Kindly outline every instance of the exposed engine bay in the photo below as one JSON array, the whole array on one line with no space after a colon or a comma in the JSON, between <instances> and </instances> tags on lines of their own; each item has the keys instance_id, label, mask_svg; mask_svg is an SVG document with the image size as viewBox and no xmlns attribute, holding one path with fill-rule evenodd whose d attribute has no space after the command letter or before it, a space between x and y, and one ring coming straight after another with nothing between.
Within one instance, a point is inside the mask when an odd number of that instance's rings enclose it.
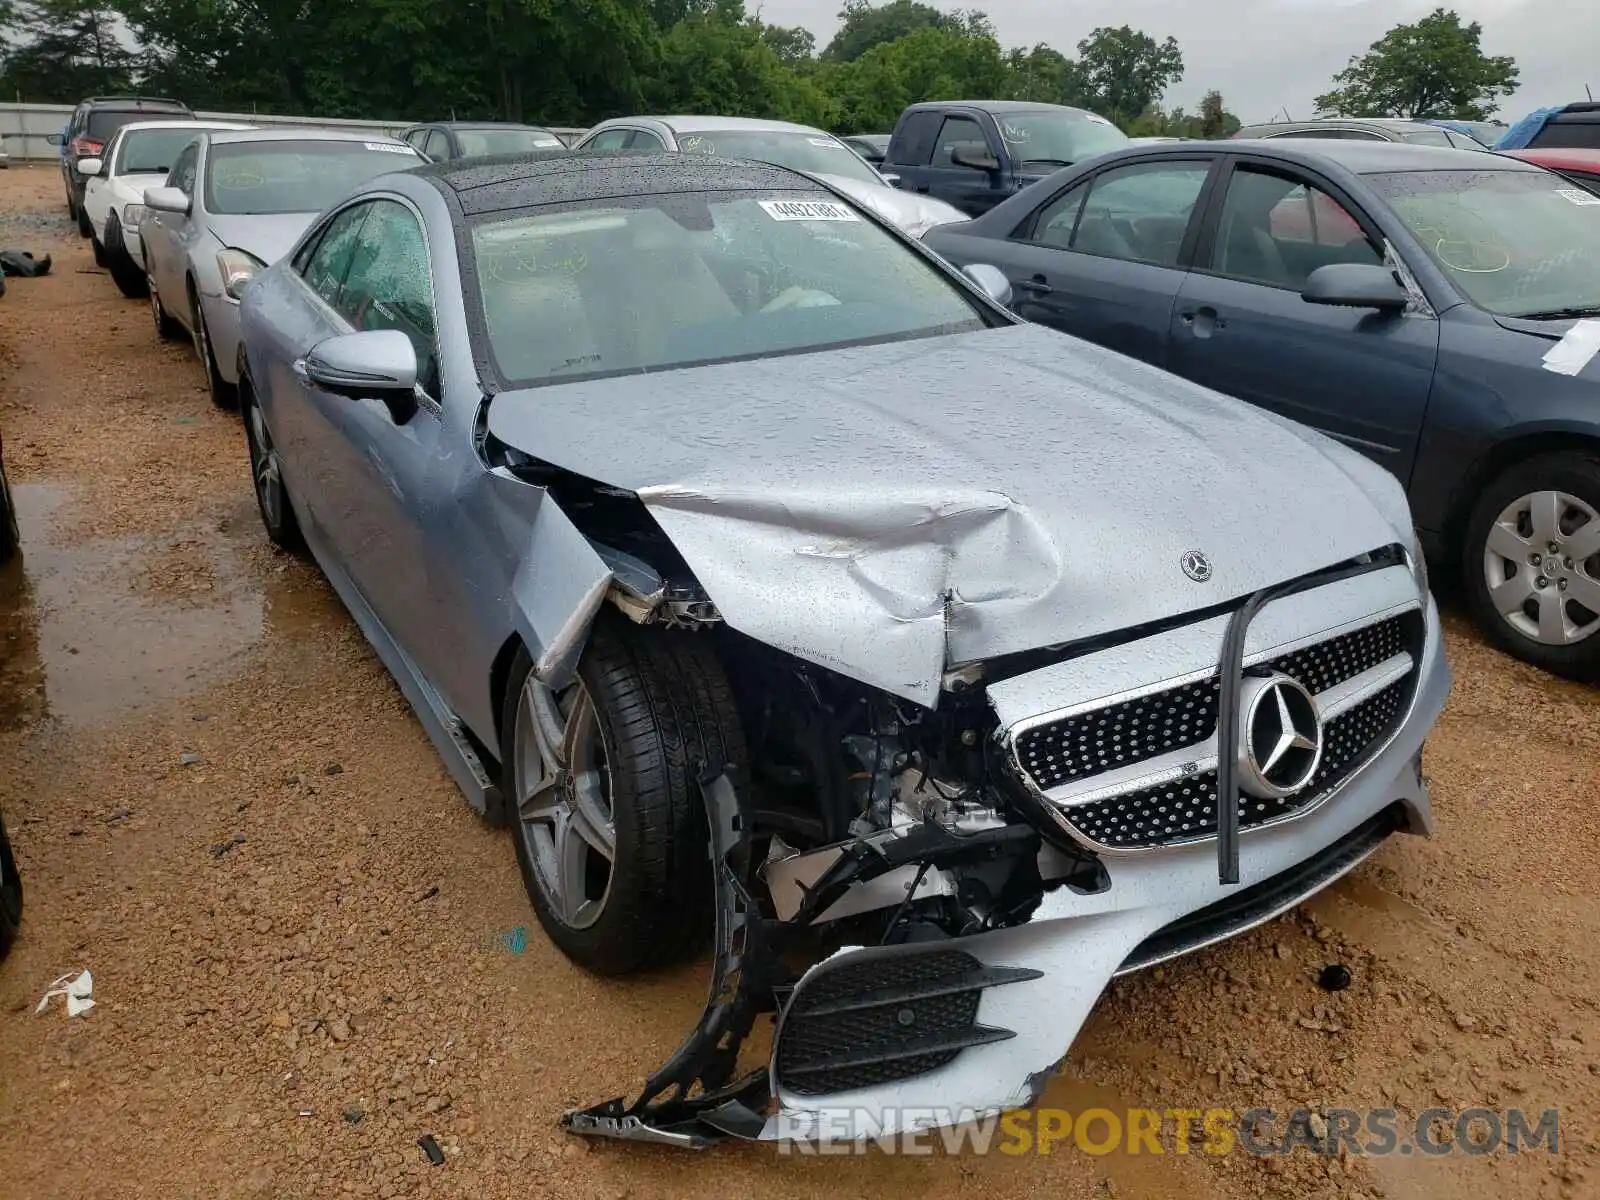
<instances>
[{"instance_id":1,"label":"exposed engine bay","mask_svg":"<svg viewBox=\"0 0 1600 1200\"><path fill-rule=\"evenodd\" d=\"M715 955L709 998L697 1029L636 1096L565 1113L561 1124L574 1133L700 1147L723 1137L774 1139L774 1113L806 1121L828 1105L902 1102L922 1089L991 1111L1035 1100L1088 1008L1112 975L1176 955L1265 920L1359 863L1393 831L1427 829L1426 795L1412 748L1391 745L1416 695L1427 622L1404 551L1394 546L1251 596L1245 602L1092 641L948 668L929 708L731 629L633 493L542 471L533 460L516 463L518 474L550 487L611 573L609 601L653 636L708 638L728 677L744 730L747 762L699 764L715 891ZM1165 639L1202 646L1207 678L1159 679L1143 700L1096 700L1086 718L1098 722L1036 752L1058 765L1070 739L1098 763L1053 789L1040 784L1040 761L1025 765L994 689L1012 688L1011 707L1056 672ZM1257 693L1284 680L1327 713L1330 750L1271 803L1216 746L1247 740ZM1387 780L1332 834L1274 833L1275 848L1241 870L1239 831L1316 809L1311 783L1331 792L1383 750L1404 754L1399 794ZM1098 843L1060 814L1051 797L1099 780L1118 780L1109 799L1143 806L1123 823L1156 831L1126 851ZM1294 643L1265 621L1252 642L1252 622L1265 608L1316 589L1341 601L1359 619ZM1083 971L1071 968L1072 1000L1056 1015L1039 1003L1040 988L1061 990L1084 924L1116 917ZM984 1055L1011 1042L1025 1067L967 1097ZM1160 847L1121 875L1146 904L1123 914L1110 892L1119 854ZM1175 807L1204 807L1207 780L1213 788L1208 834L1174 836ZM769 1061L741 1066L740 1053L765 1015L775 1020ZM1303 602L1273 610L1318 622L1338 607ZM1407 602L1373 614L1371 580ZM1173 896L1160 896L1170 867Z\"/></svg>"}]
</instances>

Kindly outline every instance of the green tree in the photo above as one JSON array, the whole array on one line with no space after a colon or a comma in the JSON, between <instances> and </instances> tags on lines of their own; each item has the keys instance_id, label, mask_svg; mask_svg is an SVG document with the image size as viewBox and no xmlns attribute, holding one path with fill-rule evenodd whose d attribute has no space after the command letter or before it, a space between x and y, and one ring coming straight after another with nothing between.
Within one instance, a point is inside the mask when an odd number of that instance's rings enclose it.
<instances>
[{"instance_id":1,"label":"green tree","mask_svg":"<svg viewBox=\"0 0 1600 1200\"><path fill-rule=\"evenodd\" d=\"M1128 125L1152 106L1171 83L1182 78L1184 68L1181 51L1172 36L1160 43L1143 32L1123 26L1097 28L1078 45L1080 64L1094 110L1119 124Z\"/></svg>"},{"instance_id":2,"label":"green tree","mask_svg":"<svg viewBox=\"0 0 1600 1200\"><path fill-rule=\"evenodd\" d=\"M891 130L903 108L916 101L962 96L1003 97L1013 81L1005 57L993 36L974 36L949 28L924 27L910 34L873 47L857 60L834 67L823 77L836 106L835 127L847 132Z\"/></svg>"},{"instance_id":3,"label":"green tree","mask_svg":"<svg viewBox=\"0 0 1600 1200\"><path fill-rule=\"evenodd\" d=\"M877 46L893 42L919 30L960 28L961 21L917 0L895 0L876 8L868 0L845 0L839 15L841 26L822 54L823 58L837 62L854 61Z\"/></svg>"},{"instance_id":4,"label":"green tree","mask_svg":"<svg viewBox=\"0 0 1600 1200\"><path fill-rule=\"evenodd\" d=\"M654 110L721 115L747 115L793 120L812 125L827 125L832 117L829 101L813 80L789 68L767 37L768 29L744 13L742 0L721 0L677 23L662 36L658 59L646 89L647 105Z\"/></svg>"},{"instance_id":5,"label":"green tree","mask_svg":"<svg viewBox=\"0 0 1600 1200\"><path fill-rule=\"evenodd\" d=\"M1221 93L1213 89L1205 93L1201 100L1198 118L1198 132L1195 136L1211 139L1229 137L1241 128L1241 122L1238 117L1226 110Z\"/></svg>"},{"instance_id":6,"label":"green tree","mask_svg":"<svg viewBox=\"0 0 1600 1200\"><path fill-rule=\"evenodd\" d=\"M0 31L6 35L4 51L0 58L0 87L6 100L19 95L36 101L74 103L85 95L126 91L131 87L139 66L136 54L126 43L119 16L110 6L80 3L73 0L0 0Z\"/></svg>"},{"instance_id":7,"label":"green tree","mask_svg":"<svg viewBox=\"0 0 1600 1200\"><path fill-rule=\"evenodd\" d=\"M1011 81L1006 97L1013 99L1085 107L1092 104L1094 99L1081 65L1050 46L1040 43L1030 50L1014 49L1007 54L1007 65Z\"/></svg>"},{"instance_id":8,"label":"green tree","mask_svg":"<svg viewBox=\"0 0 1600 1200\"><path fill-rule=\"evenodd\" d=\"M789 65L796 65L812 58L815 50L815 37L810 31L800 27L764 26L761 31L761 37L774 51L780 60Z\"/></svg>"},{"instance_id":9,"label":"green tree","mask_svg":"<svg viewBox=\"0 0 1600 1200\"><path fill-rule=\"evenodd\" d=\"M1314 99L1320 115L1450 118L1466 120L1487 120L1497 109L1499 99L1517 89L1519 72L1511 56L1486 56L1480 47L1481 23L1462 24L1457 13L1440 8L1413 24L1396 26L1334 77L1334 89Z\"/></svg>"}]
</instances>

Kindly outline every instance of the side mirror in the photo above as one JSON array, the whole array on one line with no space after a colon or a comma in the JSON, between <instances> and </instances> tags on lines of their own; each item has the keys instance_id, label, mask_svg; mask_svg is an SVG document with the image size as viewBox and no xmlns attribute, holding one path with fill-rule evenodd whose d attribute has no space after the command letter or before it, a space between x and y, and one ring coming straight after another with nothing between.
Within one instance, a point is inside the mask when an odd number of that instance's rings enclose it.
<instances>
[{"instance_id":1,"label":"side mirror","mask_svg":"<svg viewBox=\"0 0 1600 1200\"><path fill-rule=\"evenodd\" d=\"M1301 294L1304 302L1324 305L1374 309L1387 312L1403 311L1409 303L1409 296L1389 268L1372 264L1334 263L1315 269L1307 279Z\"/></svg>"},{"instance_id":2,"label":"side mirror","mask_svg":"<svg viewBox=\"0 0 1600 1200\"><path fill-rule=\"evenodd\" d=\"M100 175L104 163L99 157L87 157L77 160L74 170L78 175L86 178Z\"/></svg>"},{"instance_id":3,"label":"side mirror","mask_svg":"<svg viewBox=\"0 0 1600 1200\"><path fill-rule=\"evenodd\" d=\"M152 211L187 215L192 207L190 197L179 188L167 186L147 189L144 195L144 205Z\"/></svg>"},{"instance_id":4,"label":"side mirror","mask_svg":"<svg viewBox=\"0 0 1600 1200\"><path fill-rule=\"evenodd\" d=\"M999 268L989 264L975 263L962 267L962 273L975 284L992 300L1003 307L1010 307L1013 297L1013 291L1008 278Z\"/></svg>"},{"instance_id":5,"label":"side mirror","mask_svg":"<svg viewBox=\"0 0 1600 1200\"><path fill-rule=\"evenodd\" d=\"M964 147L953 150L950 161L955 165L977 170L990 171L998 171L1000 167L999 159L993 154L987 151L970 150Z\"/></svg>"},{"instance_id":6,"label":"side mirror","mask_svg":"<svg viewBox=\"0 0 1600 1200\"><path fill-rule=\"evenodd\" d=\"M48 144L54 146L64 146L66 142L65 134L60 132L45 134L45 139Z\"/></svg>"},{"instance_id":7,"label":"side mirror","mask_svg":"<svg viewBox=\"0 0 1600 1200\"><path fill-rule=\"evenodd\" d=\"M386 403L397 423L404 423L415 410L415 393L418 375L418 361L410 337L397 330L369 330L334 336L316 344L296 366L296 373L323 391L355 400L376 399Z\"/></svg>"}]
</instances>

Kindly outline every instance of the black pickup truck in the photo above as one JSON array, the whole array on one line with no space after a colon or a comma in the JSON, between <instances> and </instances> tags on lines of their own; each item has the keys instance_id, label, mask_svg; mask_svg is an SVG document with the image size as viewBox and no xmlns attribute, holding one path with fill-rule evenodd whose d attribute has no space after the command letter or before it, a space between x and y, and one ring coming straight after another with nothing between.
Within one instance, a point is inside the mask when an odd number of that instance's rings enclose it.
<instances>
[{"instance_id":1,"label":"black pickup truck","mask_svg":"<svg viewBox=\"0 0 1600 1200\"><path fill-rule=\"evenodd\" d=\"M902 111L880 169L897 180L897 187L941 199L972 216L979 216L1016 192L1059 169L1127 144L1129 138L1108 120L1084 109L1026 101L967 100L917 103Z\"/></svg>"}]
</instances>

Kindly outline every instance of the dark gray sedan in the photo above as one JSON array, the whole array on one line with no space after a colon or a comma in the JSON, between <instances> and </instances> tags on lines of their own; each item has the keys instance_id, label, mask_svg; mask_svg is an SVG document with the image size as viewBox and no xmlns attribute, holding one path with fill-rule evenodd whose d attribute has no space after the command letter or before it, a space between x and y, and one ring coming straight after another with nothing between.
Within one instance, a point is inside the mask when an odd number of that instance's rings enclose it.
<instances>
[{"instance_id":1,"label":"dark gray sedan","mask_svg":"<svg viewBox=\"0 0 1600 1200\"><path fill-rule=\"evenodd\" d=\"M996 264L1014 284L1018 314L1129 354L1315 427L1382 463L1406 484L1420 534L1436 562L1459 568L1469 601L1485 630L1504 650L1578 680L1600 678L1600 361L1600 217L1600 199L1559 176L1498 155L1386 142L1276 139L1139 147L1060 172L970 223L932 231L928 245L956 264Z\"/></svg>"}]
</instances>

